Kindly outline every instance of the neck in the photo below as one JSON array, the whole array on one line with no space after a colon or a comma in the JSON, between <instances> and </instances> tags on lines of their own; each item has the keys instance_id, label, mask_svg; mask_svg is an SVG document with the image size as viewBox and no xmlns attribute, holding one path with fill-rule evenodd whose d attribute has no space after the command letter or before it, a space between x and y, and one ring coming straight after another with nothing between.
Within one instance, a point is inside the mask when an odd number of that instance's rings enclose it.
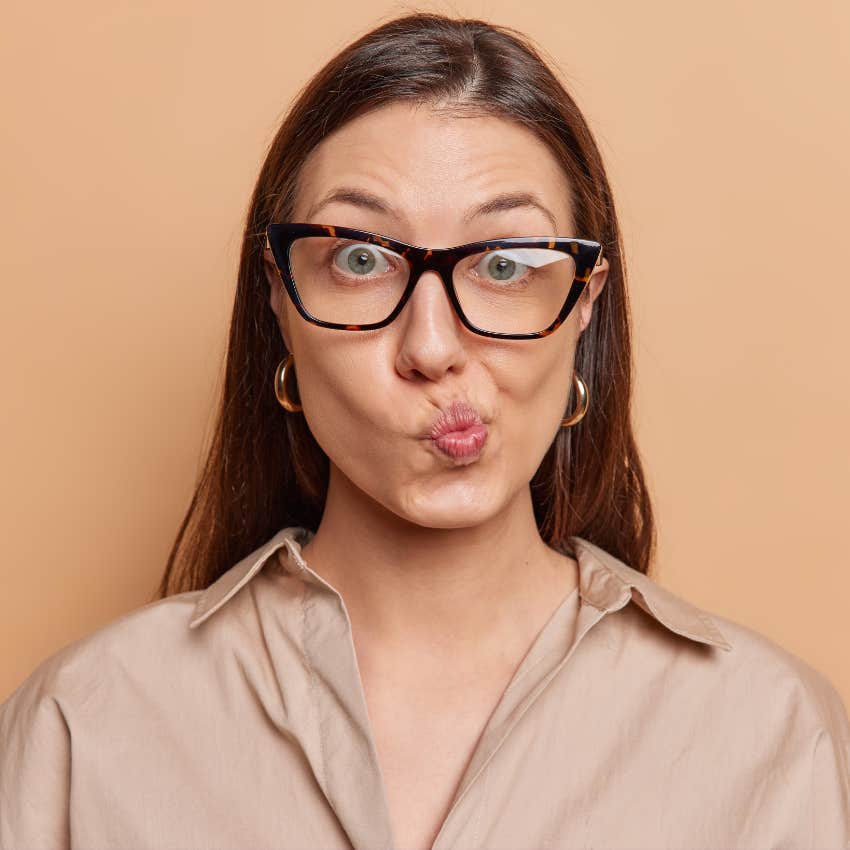
<instances>
[{"instance_id":1,"label":"neck","mask_svg":"<svg viewBox=\"0 0 850 850\"><path fill-rule=\"evenodd\" d=\"M508 646L524 646L578 583L577 562L553 550L541 538L535 522L529 487L518 494L501 514L471 527L429 528L406 521L362 493L332 464L327 500L319 529L302 551L307 564L341 593L358 642L400 656L421 657L422 653L439 662L500 657Z\"/></svg>"}]
</instances>

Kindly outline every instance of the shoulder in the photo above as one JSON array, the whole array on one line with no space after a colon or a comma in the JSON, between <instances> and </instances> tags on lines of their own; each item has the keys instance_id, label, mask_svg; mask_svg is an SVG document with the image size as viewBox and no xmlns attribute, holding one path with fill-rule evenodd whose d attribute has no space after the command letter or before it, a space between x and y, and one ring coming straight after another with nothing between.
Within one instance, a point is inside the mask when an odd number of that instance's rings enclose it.
<instances>
[{"instance_id":1,"label":"shoulder","mask_svg":"<svg viewBox=\"0 0 850 850\"><path fill-rule=\"evenodd\" d=\"M826 675L786 646L753 627L696 604L597 548L583 548L585 585L595 603L619 612L619 625L609 638L643 694L649 685L658 696L654 706L669 725L670 735L676 727L689 729L690 746L703 746L706 759L718 759L725 767L736 766L762 789L771 776L791 799L804 800L811 825L812 846L836 846L835 835L850 841L850 719L841 695Z\"/></svg>"},{"instance_id":2,"label":"shoulder","mask_svg":"<svg viewBox=\"0 0 850 850\"><path fill-rule=\"evenodd\" d=\"M192 639L188 624L195 602L202 591L190 591L148 603L114 619L103 626L63 646L42 660L0 705L0 733L8 731L8 724L27 716L39 705L42 712L49 705L62 714L77 706L96 700L118 681L166 670L181 646Z\"/></svg>"},{"instance_id":3,"label":"shoulder","mask_svg":"<svg viewBox=\"0 0 850 850\"><path fill-rule=\"evenodd\" d=\"M752 704L763 711L783 710L801 724L814 730L831 729L850 744L847 711L841 696L830 679L812 664L781 643L762 632L739 621L703 609L706 615L711 617L731 643L733 649L726 655L723 673L725 678L737 682Z\"/></svg>"},{"instance_id":4,"label":"shoulder","mask_svg":"<svg viewBox=\"0 0 850 850\"><path fill-rule=\"evenodd\" d=\"M118 751L143 717L161 718L161 708L156 702L165 694L174 692L186 654L179 651L191 640L188 622L198 592L188 592L149 603L68 644L44 659L0 706L0 847L40 846L67 847L70 828L68 816L74 762L85 759L95 740L101 748Z\"/></svg>"},{"instance_id":5,"label":"shoulder","mask_svg":"<svg viewBox=\"0 0 850 850\"><path fill-rule=\"evenodd\" d=\"M63 647L44 659L0 706L0 730L24 716L33 705L51 703L67 717L92 723L97 718L116 715L118 705L133 707L158 700L164 705L172 706L187 700L194 702L209 689L210 679L221 682L223 665L240 665L236 646L262 657L263 639L254 604L258 586L267 588L263 566L270 562L274 568L279 562L271 556L288 542L292 534L310 535L306 528L287 527L225 572L205 589L184 592L144 604ZM227 612L215 617L215 627L194 628L234 596L238 598L226 605ZM251 593L236 593L250 582Z\"/></svg>"},{"instance_id":6,"label":"shoulder","mask_svg":"<svg viewBox=\"0 0 850 850\"><path fill-rule=\"evenodd\" d=\"M840 738L850 739L846 708L833 683L812 664L761 631L695 603L664 586L657 579L632 568L603 549L583 539L573 538L578 551L583 595L593 605L619 614L611 621L618 624L620 635L610 639L627 641L632 662L646 670L665 671L719 713L742 721L748 716L766 729L771 723L788 726L810 736L829 729Z\"/></svg>"},{"instance_id":7,"label":"shoulder","mask_svg":"<svg viewBox=\"0 0 850 850\"><path fill-rule=\"evenodd\" d=\"M764 634L737 621L711 613L734 647L724 660L718 679L723 704L717 703L728 719L726 730L736 730L723 738L726 744L749 754L754 765L763 766L788 790L797 788L797 798L808 801L812 847L850 847L850 719L843 699L829 678L804 659Z\"/></svg>"}]
</instances>

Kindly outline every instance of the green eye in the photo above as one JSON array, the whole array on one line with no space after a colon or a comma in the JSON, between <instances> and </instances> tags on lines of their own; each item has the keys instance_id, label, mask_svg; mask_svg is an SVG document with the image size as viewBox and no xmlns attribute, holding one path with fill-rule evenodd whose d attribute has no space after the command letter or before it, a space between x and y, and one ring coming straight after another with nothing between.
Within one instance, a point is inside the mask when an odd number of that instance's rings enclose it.
<instances>
[{"instance_id":1,"label":"green eye","mask_svg":"<svg viewBox=\"0 0 850 850\"><path fill-rule=\"evenodd\" d=\"M338 269L346 273L356 276L367 276L374 271L381 273L389 270L390 266L384 253L374 246L366 243L355 243L344 247L336 253L334 261Z\"/></svg>"},{"instance_id":2,"label":"green eye","mask_svg":"<svg viewBox=\"0 0 850 850\"><path fill-rule=\"evenodd\" d=\"M493 252L484 255L476 268L476 272L485 277L490 276L493 280L504 281L511 281L521 278L527 269L526 265L517 262L505 253ZM482 266L486 270L482 273Z\"/></svg>"}]
</instances>

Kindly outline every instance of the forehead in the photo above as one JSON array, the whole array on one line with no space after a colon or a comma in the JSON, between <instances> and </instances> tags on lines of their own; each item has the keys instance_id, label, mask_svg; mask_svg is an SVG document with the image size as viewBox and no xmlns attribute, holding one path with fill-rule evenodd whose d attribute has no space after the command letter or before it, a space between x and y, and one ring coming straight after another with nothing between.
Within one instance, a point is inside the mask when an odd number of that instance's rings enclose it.
<instances>
[{"instance_id":1,"label":"forehead","mask_svg":"<svg viewBox=\"0 0 850 850\"><path fill-rule=\"evenodd\" d=\"M407 235L444 232L446 227L472 229L495 225L499 217L505 227L510 222L542 234L571 235L573 220L568 179L552 151L528 129L509 119L492 115L459 115L427 105L397 103L375 109L346 123L323 140L309 155L300 174L294 220L365 227L391 223ZM355 189L385 202L369 206L354 203L339 189ZM526 198L526 202L492 202L507 197ZM471 211L489 207L485 213L468 218Z\"/></svg>"}]
</instances>

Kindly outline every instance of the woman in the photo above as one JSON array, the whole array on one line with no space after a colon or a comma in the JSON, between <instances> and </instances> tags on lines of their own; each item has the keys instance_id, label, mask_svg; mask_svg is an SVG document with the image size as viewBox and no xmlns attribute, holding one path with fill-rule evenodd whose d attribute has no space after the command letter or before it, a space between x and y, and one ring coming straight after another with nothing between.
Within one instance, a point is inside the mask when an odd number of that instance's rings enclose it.
<instances>
[{"instance_id":1,"label":"woman","mask_svg":"<svg viewBox=\"0 0 850 850\"><path fill-rule=\"evenodd\" d=\"M850 846L850 727L838 693L821 674L759 633L689 604L648 577L655 528L630 421L630 341L620 232L600 154L574 102L521 34L478 21L415 13L378 27L337 55L304 89L273 142L252 198L243 247L220 418L204 474L172 551L157 599L47 659L0 709L0 842L3 848L412 848L842 848Z\"/></svg>"}]
</instances>

